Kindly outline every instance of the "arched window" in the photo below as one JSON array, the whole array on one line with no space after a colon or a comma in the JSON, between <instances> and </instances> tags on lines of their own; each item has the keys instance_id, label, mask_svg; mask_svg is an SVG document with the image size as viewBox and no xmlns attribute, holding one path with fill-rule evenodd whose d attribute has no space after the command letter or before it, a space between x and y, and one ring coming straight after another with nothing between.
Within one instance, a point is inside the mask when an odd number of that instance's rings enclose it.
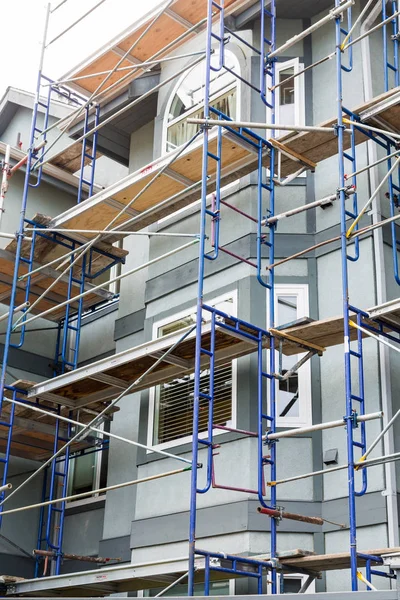
<instances>
[{"instance_id":1,"label":"arched window","mask_svg":"<svg viewBox=\"0 0 400 600\"><path fill-rule=\"evenodd\" d=\"M175 149L191 139L196 132L199 126L187 123L187 117L200 118L204 117L204 93L205 71L205 61L194 67L182 77L175 88L167 107L164 130L165 142L164 147L167 152ZM239 118L238 109L238 80L233 74L224 68L219 71L211 71L210 96L210 105L234 120ZM232 52L225 50L224 55L224 63L227 68L239 74L239 62ZM212 65L219 66L219 56L216 52L212 57Z\"/></svg>"}]
</instances>

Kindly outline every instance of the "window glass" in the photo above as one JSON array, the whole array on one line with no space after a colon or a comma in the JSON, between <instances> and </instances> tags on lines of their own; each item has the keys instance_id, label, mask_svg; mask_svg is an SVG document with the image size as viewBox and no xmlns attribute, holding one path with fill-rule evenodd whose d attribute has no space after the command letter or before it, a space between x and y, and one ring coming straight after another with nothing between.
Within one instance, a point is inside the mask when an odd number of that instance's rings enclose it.
<instances>
[{"instance_id":1,"label":"window glass","mask_svg":"<svg viewBox=\"0 0 400 600\"><path fill-rule=\"evenodd\" d=\"M288 356L284 354L280 357L276 351L276 369L284 379L276 378L276 414L278 427L302 427L311 424L312 417L311 402L311 372L310 359L296 370L296 364L304 357L306 352ZM275 317L276 325L288 327L308 319L309 312L308 299L308 285L295 285L277 284L275 291ZM279 342L277 342L275 348L279 351Z\"/></svg>"},{"instance_id":2,"label":"window glass","mask_svg":"<svg viewBox=\"0 0 400 600\"><path fill-rule=\"evenodd\" d=\"M277 401L278 401L278 417L299 417L299 374L296 372L285 380L279 382ZM278 308L277 321L278 325L288 324L296 320L297 316L298 304L296 296L292 296L278 295ZM282 374L285 375L290 368L297 362L299 356L288 356L282 355Z\"/></svg>"},{"instance_id":3,"label":"window glass","mask_svg":"<svg viewBox=\"0 0 400 600\"><path fill-rule=\"evenodd\" d=\"M154 413L152 445L164 444L188 436L192 434L194 392L194 374L184 374L171 381L157 386L154 391ZM214 412L213 421L215 425L229 425L232 420L232 405L233 371L232 362L225 365L219 366L214 370ZM156 334L158 338L181 330L196 323L196 313L190 313L185 316L180 317L157 327ZM200 398L199 432L207 431L209 405L209 401L205 398ZM204 368L201 372L200 391L205 394L210 394L210 368ZM233 298L226 298L214 304L215 308L227 314L233 314ZM212 314L208 311L203 311L203 322L210 321ZM221 318L217 316L217 320Z\"/></svg>"},{"instance_id":4,"label":"window glass","mask_svg":"<svg viewBox=\"0 0 400 600\"><path fill-rule=\"evenodd\" d=\"M102 450L95 451L96 444L97 446L102 438L101 434L90 433L85 437L86 441L91 440L93 447L72 456L69 462L68 483L68 494L72 495L101 488L107 486L107 475L109 451L107 446ZM110 431L110 422L106 421L103 425L104 431Z\"/></svg>"},{"instance_id":5,"label":"window glass","mask_svg":"<svg viewBox=\"0 0 400 600\"><path fill-rule=\"evenodd\" d=\"M198 130L200 126L187 123L187 117L204 118L204 99L205 61L192 69L182 80L175 91L170 107L167 119L167 151L171 151L188 141ZM210 94L210 106L220 111L232 119L237 119L237 78L230 72L223 68L219 71L211 71ZM237 61L232 53L225 51L224 63L227 67L235 72L239 73ZM219 64L219 54L215 53L212 57L212 63L216 68Z\"/></svg>"},{"instance_id":6,"label":"window glass","mask_svg":"<svg viewBox=\"0 0 400 600\"><path fill-rule=\"evenodd\" d=\"M304 79L304 75L302 74L292 77L300 72L304 67L297 58L286 61L276 63L276 82L278 86L276 89L276 123L280 123L286 125L305 125ZM289 133L285 130L277 130L275 133L277 138L283 136ZM269 121L272 117L270 109L267 109L267 118Z\"/></svg>"}]
</instances>

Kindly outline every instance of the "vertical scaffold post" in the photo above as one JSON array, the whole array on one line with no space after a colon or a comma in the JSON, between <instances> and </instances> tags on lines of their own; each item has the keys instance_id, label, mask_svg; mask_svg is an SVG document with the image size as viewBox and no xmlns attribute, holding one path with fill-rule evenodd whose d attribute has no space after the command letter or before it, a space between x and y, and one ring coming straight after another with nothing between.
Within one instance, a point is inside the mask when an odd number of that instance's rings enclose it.
<instances>
[{"instance_id":1,"label":"vertical scaffold post","mask_svg":"<svg viewBox=\"0 0 400 600\"><path fill-rule=\"evenodd\" d=\"M398 17L394 17L390 22L382 28L383 40L384 77L385 92L392 88L399 86L399 22ZM389 2L386 0L382 0L382 21L384 21L391 15L388 15L387 4L389 4L391 14L395 14L398 9L398 4L397 0L392 0ZM392 62L390 62L389 56L390 48L392 46ZM391 35L388 35L388 28L391 29ZM393 77L389 77L391 73Z\"/></svg>"},{"instance_id":2,"label":"vertical scaffold post","mask_svg":"<svg viewBox=\"0 0 400 600\"><path fill-rule=\"evenodd\" d=\"M193 597L194 593L195 558L196 554L196 526L197 488L198 476L197 471L198 459L199 421L200 387L202 346L201 334L202 330L202 313L204 281L206 220L207 200L209 133L206 125L203 132L202 165L201 204L200 217L200 232L199 255L197 300L196 333L195 360L194 395L193 416L192 449L191 489L190 506L189 543L188 595ZM206 119L210 117L209 99L211 72L212 30L213 20L213 0L207 0L207 32L205 66L204 107L204 115ZM218 5L223 8L223 0L219 0L222 4Z\"/></svg>"},{"instance_id":3,"label":"vertical scaffold post","mask_svg":"<svg viewBox=\"0 0 400 600\"><path fill-rule=\"evenodd\" d=\"M4 393L9 351L11 343L11 337L14 311L13 310L16 305L17 286L22 246L24 234L24 222L27 205L28 193L30 185L30 170L33 156L35 152L35 135L39 104L40 104L40 95L42 71L50 12L50 3L48 3L46 10L46 14L43 37L39 66L36 91L32 119L29 145L24 185L21 206L19 226L16 234L17 242L14 270L11 289L10 300L10 309L7 324L7 328L5 337L1 376L0 379L0 415L1 413Z\"/></svg>"},{"instance_id":4,"label":"vertical scaffold post","mask_svg":"<svg viewBox=\"0 0 400 600\"><path fill-rule=\"evenodd\" d=\"M268 248L269 265L274 264L275 231L276 223L270 224L268 234L263 234L261 224L264 218L263 209L264 191L269 195L268 211L268 217L275 215L275 185L274 181L275 159L275 148L271 145L269 149L269 173L264 173L262 158L262 147L259 151L258 164L258 202L257 247L258 282L268 289L268 329L273 328L275 324L275 307L274 270L270 269L267 283L261 275L262 251L264 246ZM264 371L262 357L262 346L260 341L258 353L258 453L259 467L258 478L259 499L261 506L276 509L276 486L271 487L269 507L265 502L261 492L264 466L268 463L270 467L270 475L271 481L275 481L277 477L276 464L276 442L272 441L269 445L270 452L268 458L264 458L263 447L264 424L266 420L270 434L276 432L276 380L269 375L269 410L264 406L262 389L264 384ZM271 124L275 123L276 114L275 67L276 58L269 59L268 55L276 49L276 11L275 0L271 0L267 9L265 0L260 0L261 26L261 50L260 81L261 98L269 111ZM271 518L270 554L273 564L277 551L277 519ZM269 373L276 373L275 340L271 335L269 357ZM278 593L276 569L270 571L272 595ZM267 20L270 24L270 33L266 36ZM270 130L271 137L275 137L275 130ZM268 96L267 91L270 86L271 91ZM264 184L263 180L264 174L267 180Z\"/></svg>"},{"instance_id":5,"label":"vertical scaffold post","mask_svg":"<svg viewBox=\"0 0 400 600\"><path fill-rule=\"evenodd\" d=\"M346 223L346 205L344 155L344 134L343 113L343 98L341 32L341 16L335 18L336 28L336 66L337 88L337 134L338 142L339 192L341 227L341 256L342 278L342 293L344 328L344 356L345 382L347 437L348 474L349 509L350 548L351 580L352 590L357 592L357 557L356 534L355 487L354 450L353 429L355 425L354 413L352 409L350 348L348 277ZM340 0L335 0L335 7L340 6Z\"/></svg>"}]
</instances>

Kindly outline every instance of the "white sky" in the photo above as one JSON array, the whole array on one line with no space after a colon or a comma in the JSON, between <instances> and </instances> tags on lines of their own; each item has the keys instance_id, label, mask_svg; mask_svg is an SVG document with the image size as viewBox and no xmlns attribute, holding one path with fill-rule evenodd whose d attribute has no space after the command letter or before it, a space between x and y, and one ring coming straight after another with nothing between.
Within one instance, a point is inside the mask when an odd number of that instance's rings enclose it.
<instances>
[{"instance_id":1,"label":"white sky","mask_svg":"<svg viewBox=\"0 0 400 600\"><path fill-rule=\"evenodd\" d=\"M79 63L137 20L160 4L160 0L106 0L102 5L64 36L49 46L45 53L44 74L53 79L57 79L72 67ZM21 0L10 2L2 1L2 27L1 31L2 49L0 96L4 94L7 87L11 86L30 91L35 91L41 43L47 4L41 0ZM49 41L94 6L100 0L67 0L67 2L51 15L48 36ZM53 9L61 0L53 0L51 4Z\"/></svg>"}]
</instances>

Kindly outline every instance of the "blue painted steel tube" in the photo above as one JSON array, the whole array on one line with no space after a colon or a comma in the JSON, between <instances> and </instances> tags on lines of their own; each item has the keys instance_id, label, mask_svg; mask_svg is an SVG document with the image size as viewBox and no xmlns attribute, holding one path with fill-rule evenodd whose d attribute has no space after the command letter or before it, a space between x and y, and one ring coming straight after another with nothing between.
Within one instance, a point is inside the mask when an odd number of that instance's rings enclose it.
<instances>
[{"instance_id":1,"label":"blue painted steel tube","mask_svg":"<svg viewBox=\"0 0 400 600\"><path fill-rule=\"evenodd\" d=\"M336 54L337 98L337 132L338 142L339 192L341 224L341 255L344 331L344 353L345 383L347 435L348 477L349 507L350 551L351 575L351 584L353 592L358 590L357 577L357 556L356 533L354 450L353 439L353 420L351 390L350 340L348 282L347 251L346 224L346 207L344 157L344 129L342 111L342 55L340 47L341 41L341 21L339 17L335 19L336 27ZM335 6L339 6L341 0L335 0Z\"/></svg>"},{"instance_id":2,"label":"blue painted steel tube","mask_svg":"<svg viewBox=\"0 0 400 600\"><path fill-rule=\"evenodd\" d=\"M10 455L11 447L12 435L14 422L15 410L15 406L13 403L9 416L7 437L5 453L5 457L2 461L4 465L3 469L2 482L3 486L7 484L8 471ZM3 502L6 492L4 491L0 493L0 502ZM2 506L0 506L0 528L2 524L2 515L1 517L2 510ZM14 389L13 394L14 399L16 393Z\"/></svg>"},{"instance_id":3,"label":"blue painted steel tube","mask_svg":"<svg viewBox=\"0 0 400 600\"><path fill-rule=\"evenodd\" d=\"M209 490L212 484L213 454L213 428L214 406L214 390L215 368L215 345L216 323L216 316L215 312L211 312L211 328L209 372L210 370L209 379L208 419L207 436L207 458L206 483L203 488L197 488L197 493L205 494Z\"/></svg>"},{"instance_id":4,"label":"blue painted steel tube","mask_svg":"<svg viewBox=\"0 0 400 600\"><path fill-rule=\"evenodd\" d=\"M38 532L36 549L42 549L42 542L45 541L43 537L43 530L45 518L45 506L41 506L40 510L39 519ZM47 498L47 485L48 473L49 469L47 467L44 472L42 488L42 492L41 503L45 502ZM35 566L34 577L37 578L39 577L39 567L42 561L41 557L37 556L35 558Z\"/></svg>"},{"instance_id":5,"label":"blue painted steel tube","mask_svg":"<svg viewBox=\"0 0 400 600\"><path fill-rule=\"evenodd\" d=\"M272 376L269 380L269 429L271 433L276 431L276 381ZM269 290L268 295L268 329L273 328L275 324L275 303L274 280L274 270L271 268L268 283ZM274 183L275 149L271 147L270 152L269 193L269 215L273 216L275 212L275 187ZM269 12L271 23L270 53L276 49L276 7L275 0L271 0ZM276 559L277 547L277 519L271 519L270 546L270 555L272 559ZM270 444L270 456L269 460L271 481L275 481L277 477L276 464L276 441ZM276 373L275 338L271 335L269 357L269 373ZM274 264L275 225L271 225L269 229L269 265ZM269 103L262 97L266 104L271 110L271 123L275 124L276 94L273 90ZM266 44L265 33L265 20L266 12L264 0L261 0L262 24L262 44ZM272 568L271 573L271 590L272 594L278 593L276 568ZM262 193L259 192L258 223L260 242L260 266L261 264L261 231L260 231L262 215L261 209ZM266 67L271 83L272 88L275 84L275 60ZM258 416L260 437L264 413L262 397L259 401L259 412ZM276 487L272 486L270 492L270 506L276 509ZM262 385L262 360L259 359L259 370L261 369L259 376L259 389ZM263 469L264 463L262 453L263 445L259 449L259 459ZM274 137L276 131L272 130L270 135ZM259 275L258 280L263 281ZM263 175L260 171L259 178ZM261 501L262 506L266 504ZM265 78L262 84L265 85Z\"/></svg>"},{"instance_id":6,"label":"blue painted steel tube","mask_svg":"<svg viewBox=\"0 0 400 600\"><path fill-rule=\"evenodd\" d=\"M398 22L398 17L396 17L388 24L383 26L382 31L383 40L384 80L385 91L390 91L388 90L399 85L399 41L397 37L399 31ZM390 15L387 14L387 0L382 0L382 21L386 20ZM389 45L393 43L393 64L389 60ZM390 4L392 13L393 15L397 10L396 1L392 0ZM387 28L391 26L392 34L390 37L388 34ZM389 72L393 72L393 80L390 82Z\"/></svg>"},{"instance_id":7,"label":"blue painted steel tube","mask_svg":"<svg viewBox=\"0 0 400 600\"><path fill-rule=\"evenodd\" d=\"M359 390L358 394L359 402L359 409L358 413L361 415L365 415L365 398L364 381L363 346L362 332L358 328L357 333L357 352L358 374ZM360 422L359 424L361 435L360 433L361 443L361 452L363 456L367 449L366 438L366 422ZM365 494L367 490L368 480L368 469L362 469L362 485L361 490L355 492L355 496L361 496ZM362 318L360 312L357 315L357 324L362 327Z\"/></svg>"},{"instance_id":8,"label":"blue painted steel tube","mask_svg":"<svg viewBox=\"0 0 400 600\"><path fill-rule=\"evenodd\" d=\"M196 331L194 399L193 416L192 449L191 489L190 504L189 547L188 595L193 597L194 591L196 525L197 491L197 479L199 424L199 403L201 368L201 344L202 316L205 244L206 214L208 171L208 142L209 134L208 129L204 128L203 136L202 165L201 205L200 218L200 233L197 302ZM209 102L211 71L212 32L213 0L207 0L207 25L205 82L204 97L204 117L209 119ZM223 0L220 1L223 6Z\"/></svg>"},{"instance_id":9,"label":"blue painted steel tube","mask_svg":"<svg viewBox=\"0 0 400 600\"><path fill-rule=\"evenodd\" d=\"M41 77L41 71L38 72L37 88L34 105L29 144L28 154L23 192L20 215L19 227L16 234L17 240L17 244L15 256L15 263L9 304L10 308L7 323L7 327L4 344L2 367L0 379L0 414L2 409L6 372L8 361L9 350L11 343L11 337L13 321L13 309L16 305L17 285L23 238L24 222L27 205L28 194L30 185L29 183L31 166L35 139L35 133L39 102L39 97Z\"/></svg>"}]
</instances>

